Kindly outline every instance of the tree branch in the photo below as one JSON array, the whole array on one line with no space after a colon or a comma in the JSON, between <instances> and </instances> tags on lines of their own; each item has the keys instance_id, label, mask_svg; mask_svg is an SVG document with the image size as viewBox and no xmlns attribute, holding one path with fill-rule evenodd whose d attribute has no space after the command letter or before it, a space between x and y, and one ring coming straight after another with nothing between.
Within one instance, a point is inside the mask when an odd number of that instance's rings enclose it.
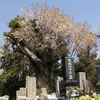
<instances>
[{"instance_id":1,"label":"tree branch","mask_svg":"<svg viewBox=\"0 0 100 100\"><path fill-rule=\"evenodd\" d=\"M20 40L19 44L18 45L18 46L23 53L28 56L30 60L32 63L33 64L36 66L38 71L41 72L42 71L47 77L47 72L44 67L43 63L41 61L32 51L28 49L28 46L25 40L24 39Z\"/></svg>"}]
</instances>

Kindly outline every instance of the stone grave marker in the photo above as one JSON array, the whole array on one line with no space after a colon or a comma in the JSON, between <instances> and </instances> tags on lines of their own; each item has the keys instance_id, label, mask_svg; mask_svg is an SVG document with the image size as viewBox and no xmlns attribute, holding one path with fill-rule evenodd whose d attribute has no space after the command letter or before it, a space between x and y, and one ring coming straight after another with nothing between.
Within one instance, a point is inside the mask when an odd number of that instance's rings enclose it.
<instances>
[{"instance_id":1,"label":"stone grave marker","mask_svg":"<svg viewBox=\"0 0 100 100\"><path fill-rule=\"evenodd\" d=\"M26 79L26 97L31 99L35 99L36 97L36 78L35 77L31 77L27 76Z\"/></svg>"},{"instance_id":2,"label":"stone grave marker","mask_svg":"<svg viewBox=\"0 0 100 100\"><path fill-rule=\"evenodd\" d=\"M40 99L43 100L45 99L45 96L47 96L47 89L45 88L41 88L41 90Z\"/></svg>"},{"instance_id":3,"label":"stone grave marker","mask_svg":"<svg viewBox=\"0 0 100 100\"><path fill-rule=\"evenodd\" d=\"M7 95L0 97L0 100L9 100L9 96Z\"/></svg>"},{"instance_id":4,"label":"stone grave marker","mask_svg":"<svg viewBox=\"0 0 100 100\"><path fill-rule=\"evenodd\" d=\"M78 84L79 88L84 88L85 90L86 86L86 73L84 72L78 72Z\"/></svg>"},{"instance_id":5,"label":"stone grave marker","mask_svg":"<svg viewBox=\"0 0 100 100\"><path fill-rule=\"evenodd\" d=\"M66 75L66 80L74 80L75 78L75 73L74 62L74 58L69 57L65 57L65 63Z\"/></svg>"},{"instance_id":6,"label":"stone grave marker","mask_svg":"<svg viewBox=\"0 0 100 100\"><path fill-rule=\"evenodd\" d=\"M26 88L21 87L19 91L18 89L16 92L16 100L22 100L26 98Z\"/></svg>"},{"instance_id":7,"label":"stone grave marker","mask_svg":"<svg viewBox=\"0 0 100 100\"><path fill-rule=\"evenodd\" d=\"M86 80L86 86L85 91L86 93L90 93L90 81L88 80Z\"/></svg>"},{"instance_id":8,"label":"stone grave marker","mask_svg":"<svg viewBox=\"0 0 100 100\"><path fill-rule=\"evenodd\" d=\"M20 90L17 90L16 93L16 100L18 100L18 96L20 96Z\"/></svg>"},{"instance_id":9,"label":"stone grave marker","mask_svg":"<svg viewBox=\"0 0 100 100\"><path fill-rule=\"evenodd\" d=\"M20 88L20 95L22 96L26 96L26 88Z\"/></svg>"},{"instance_id":10,"label":"stone grave marker","mask_svg":"<svg viewBox=\"0 0 100 100\"><path fill-rule=\"evenodd\" d=\"M64 80L63 79L62 77L58 77L56 83L56 94L59 98L60 94L60 86L59 82Z\"/></svg>"},{"instance_id":11,"label":"stone grave marker","mask_svg":"<svg viewBox=\"0 0 100 100\"><path fill-rule=\"evenodd\" d=\"M77 85L77 81L75 75L75 71L74 62L74 58L70 57L65 57L65 59L62 59L63 63L63 68L64 66L63 70L64 68L63 73L65 73L64 77L63 75L64 80L59 82L60 94L61 98L63 96L66 96L66 90L67 92L66 87L70 88L68 87L76 87Z\"/></svg>"}]
</instances>

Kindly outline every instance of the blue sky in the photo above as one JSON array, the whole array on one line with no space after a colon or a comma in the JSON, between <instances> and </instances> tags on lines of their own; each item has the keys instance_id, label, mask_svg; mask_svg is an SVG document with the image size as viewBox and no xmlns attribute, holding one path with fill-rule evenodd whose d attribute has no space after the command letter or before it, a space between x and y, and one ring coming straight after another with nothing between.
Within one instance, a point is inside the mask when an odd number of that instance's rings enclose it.
<instances>
[{"instance_id":1,"label":"blue sky","mask_svg":"<svg viewBox=\"0 0 100 100\"><path fill-rule=\"evenodd\" d=\"M25 4L26 5L31 6L32 2L37 3L45 3L45 1L48 5L58 7L62 10L64 10L64 13L69 15L74 16L75 21L80 22L82 22L87 21L92 27L92 31L95 32L99 26L100 24L100 0L5 0L0 0L0 45L2 45L3 41L3 35L2 35L4 31L8 31L8 26L7 28L6 22L8 22L12 19L14 19L17 15L21 14L21 8L23 8Z\"/></svg>"}]
</instances>

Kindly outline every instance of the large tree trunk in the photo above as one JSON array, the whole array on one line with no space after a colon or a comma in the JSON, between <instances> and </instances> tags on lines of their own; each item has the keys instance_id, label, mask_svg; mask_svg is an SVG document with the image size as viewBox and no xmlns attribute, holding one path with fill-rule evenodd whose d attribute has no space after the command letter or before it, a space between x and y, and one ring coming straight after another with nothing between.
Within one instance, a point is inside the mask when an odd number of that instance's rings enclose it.
<instances>
[{"instance_id":1,"label":"large tree trunk","mask_svg":"<svg viewBox=\"0 0 100 100\"><path fill-rule=\"evenodd\" d=\"M39 58L32 52L30 51L32 50L29 50L28 46L25 40L23 39L19 42L18 46L25 55L27 55L27 56L30 60L31 64L35 67L34 68L36 71L37 84L38 88L42 88L41 87L47 88L47 90L49 93L55 90L54 85L53 86L54 80L53 81L52 77L49 76L49 73L47 69L46 71L46 68Z\"/></svg>"}]
</instances>

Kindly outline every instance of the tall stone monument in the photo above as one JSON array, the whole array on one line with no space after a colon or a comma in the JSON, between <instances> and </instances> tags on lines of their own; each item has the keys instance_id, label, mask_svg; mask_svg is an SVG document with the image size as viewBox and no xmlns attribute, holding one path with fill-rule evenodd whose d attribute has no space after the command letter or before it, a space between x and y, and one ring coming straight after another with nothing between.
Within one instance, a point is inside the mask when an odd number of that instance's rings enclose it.
<instances>
[{"instance_id":1,"label":"tall stone monument","mask_svg":"<svg viewBox=\"0 0 100 100\"><path fill-rule=\"evenodd\" d=\"M26 79L26 91L27 95L26 93L27 98L34 99L36 98L36 77L31 77L27 76Z\"/></svg>"},{"instance_id":2,"label":"tall stone monument","mask_svg":"<svg viewBox=\"0 0 100 100\"><path fill-rule=\"evenodd\" d=\"M85 93L90 93L91 92L90 89L90 81L88 80L86 80L86 84Z\"/></svg>"},{"instance_id":3,"label":"tall stone monument","mask_svg":"<svg viewBox=\"0 0 100 100\"><path fill-rule=\"evenodd\" d=\"M64 71L63 69L64 73L63 71L64 75L64 78L63 76L64 80L59 83L60 87L59 85L60 91L60 95L62 96L66 95L66 90L67 92L68 88L73 87L77 87L77 82L75 77L75 73L74 62L74 58L69 57L65 57L65 59L63 59L63 67Z\"/></svg>"},{"instance_id":4,"label":"tall stone monument","mask_svg":"<svg viewBox=\"0 0 100 100\"><path fill-rule=\"evenodd\" d=\"M69 57L65 57L65 63L66 75L65 73L66 77L66 86L77 86L77 83L75 75L75 71L74 62L74 58Z\"/></svg>"},{"instance_id":5,"label":"tall stone monument","mask_svg":"<svg viewBox=\"0 0 100 100\"><path fill-rule=\"evenodd\" d=\"M77 76L78 86L80 88L84 89L85 93L87 91L86 82L86 73L84 72L78 72Z\"/></svg>"}]
</instances>

